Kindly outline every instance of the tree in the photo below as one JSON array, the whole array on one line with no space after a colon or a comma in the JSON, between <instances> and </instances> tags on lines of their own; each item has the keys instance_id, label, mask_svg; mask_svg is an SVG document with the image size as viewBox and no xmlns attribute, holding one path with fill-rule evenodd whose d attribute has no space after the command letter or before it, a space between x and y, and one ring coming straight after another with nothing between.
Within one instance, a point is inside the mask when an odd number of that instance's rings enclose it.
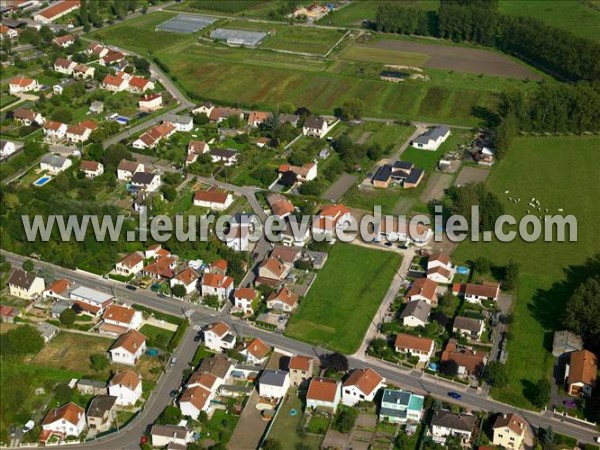
<instances>
[{"instance_id":1,"label":"tree","mask_svg":"<svg viewBox=\"0 0 600 450\"><path fill-rule=\"evenodd\" d=\"M70 109L63 107L61 108L57 108L52 115L53 120L64 123L68 124L72 122L73 120L73 115Z\"/></svg>"},{"instance_id":2,"label":"tree","mask_svg":"<svg viewBox=\"0 0 600 450\"><path fill-rule=\"evenodd\" d=\"M62 405L68 403L72 400L73 394L72 389L66 384L62 383L57 385L54 391L55 395L55 399L58 403Z\"/></svg>"},{"instance_id":3,"label":"tree","mask_svg":"<svg viewBox=\"0 0 600 450\"><path fill-rule=\"evenodd\" d=\"M563 321L565 326L570 330L582 336L588 344L600 343L600 277L590 277L575 290L568 301Z\"/></svg>"},{"instance_id":4,"label":"tree","mask_svg":"<svg viewBox=\"0 0 600 450\"><path fill-rule=\"evenodd\" d=\"M206 113L202 113L198 114L193 115L193 121L195 125L199 125L200 126L208 124L210 120Z\"/></svg>"},{"instance_id":5,"label":"tree","mask_svg":"<svg viewBox=\"0 0 600 450\"><path fill-rule=\"evenodd\" d=\"M345 372L349 369L349 365L346 356L338 352L334 352L327 355L327 367L334 370L341 372Z\"/></svg>"},{"instance_id":6,"label":"tree","mask_svg":"<svg viewBox=\"0 0 600 450\"><path fill-rule=\"evenodd\" d=\"M161 425L174 425L178 424L181 420L182 416L180 409L174 406L170 405L165 407L165 408L157 420L157 423Z\"/></svg>"},{"instance_id":7,"label":"tree","mask_svg":"<svg viewBox=\"0 0 600 450\"><path fill-rule=\"evenodd\" d=\"M482 274L488 273L491 270L492 264L490 260L484 257L480 256L475 261L475 270Z\"/></svg>"},{"instance_id":8,"label":"tree","mask_svg":"<svg viewBox=\"0 0 600 450\"><path fill-rule=\"evenodd\" d=\"M515 261L511 259L508 263L506 267L504 279L504 289L509 290L515 289L518 283L519 279L519 264Z\"/></svg>"},{"instance_id":9,"label":"tree","mask_svg":"<svg viewBox=\"0 0 600 450\"><path fill-rule=\"evenodd\" d=\"M44 340L37 329L30 325L26 324L13 329L6 333L6 337L8 345L8 349L14 354L25 355L38 353L44 347Z\"/></svg>"},{"instance_id":10,"label":"tree","mask_svg":"<svg viewBox=\"0 0 600 450\"><path fill-rule=\"evenodd\" d=\"M544 429L541 426L538 431L539 437L540 442L543 444L553 444L555 441L555 434L551 425Z\"/></svg>"},{"instance_id":11,"label":"tree","mask_svg":"<svg viewBox=\"0 0 600 450\"><path fill-rule=\"evenodd\" d=\"M385 351L387 347L387 343L385 339L380 338L376 338L370 341L370 347L372 351L375 355L380 355Z\"/></svg>"},{"instance_id":12,"label":"tree","mask_svg":"<svg viewBox=\"0 0 600 450\"><path fill-rule=\"evenodd\" d=\"M441 373L448 376L456 376L458 373L458 364L453 360L446 360L440 362L439 369L440 373Z\"/></svg>"},{"instance_id":13,"label":"tree","mask_svg":"<svg viewBox=\"0 0 600 450\"><path fill-rule=\"evenodd\" d=\"M115 171L119 163L123 159L131 159L132 157L131 153L125 145L121 144L115 144L110 146L105 150L104 155L102 161L105 167L105 172Z\"/></svg>"},{"instance_id":14,"label":"tree","mask_svg":"<svg viewBox=\"0 0 600 450\"><path fill-rule=\"evenodd\" d=\"M199 415L198 419L201 424L206 424L209 420L208 413L207 415L206 411L201 411Z\"/></svg>"},{"instance_id":15,"label":"tree","mask_svg":"<svg viewBox=\"0 0 600 450\"><path fill-rule=\"evenodd\" d=\"M506 386L508 383L508 376L505 365L497 361L493 361L488 363L484 371L483 377L487 383L494 387L500 388Z\"/></svg>"},{"instance_id":16,"label":"tree","mask_svg":"<svg viewBox=\"0 0 600 450\"><path fill-rule=\"evenodd\" d=\"M348 120L354 120L359 119L362 117L364 109L364 103L361 99L357 98L352 98L345 101L340 109L340 114L343 119Z\"/></svg>"},{"instance_id":17,"label":"tree","mask_svg":"<svg viewBox=\"0 0 600 450\"><path fill-rule=\"evenodd\" d=\"M69 326L73 325L76 319L76 315L75 311L71 308L66 308L60 315L60 321L63 325L68 326Z\"/></svg>"},{"instance_id":18,"label":"tree","mask_svg":"<svg viewBox=\"0 0 600 450\"><path fill-rule=\"evenodd\" d=\"M99 353L95 353L90 356L91 368L96 371L100 371L104 370L108 367L109 363L108 359L105 354Z\"/></svg>"},{"instance_id":19,"label":"tree","mask_svg":"<svg viewBox=\"0 0 600 450\"><path fill-rule=\"evenodd\" d=\"M540 378L537 382L533 387L530 400L534 405L538 407L542 407L546 405L549 401L551 396L551 384L549 380L545 378Z\"/></svg>"},{"instance_id":20,"label":"tree","mask_svg":"<svg viewBox=\"0 0 600 450\"><path fill-rule=\"evenodd\" d=\"M344 433L349 433L353 428L355 424L357 418L358 412L354 409L347 407L343 407L339 409L334 420L334 426L339 432Z\"/></svg>"},{"instance_id":21,"label":"tree","mask_svg":"<svg viewBox=\"0 0 600 450\"><path fill-rule=\"evenodd\" d=\"M280 441L273 438L269 438L264 441L262 448L264 450L281 450L284 448L283 447Z\"/></svg>"},{"instance_id":22,"label":"tree","mask_svg":"<svg viewBox=\"0 0 600 450\"><path fill-rule=\"evenodd\" d=\"M172 294L174 297L183 298L187 294L186 289L184 285L177 283L172 289Z\"/></svg>"},{"instance_id":23,"label":"tree","mask_svg":"<svg viewBox=\"0 0 600 450\"><path fill-rule=\"evenodd\" d=\"M34 270L34 262L28 259L24 261L23 260L22 267L25 272L30 272Z\"/></svg>"},{"instance_id":24,"label":"tree","mask_svg":"<svg viewBox=\"0 0 600 450\"><path fill-rule=\"evenodd\" d=\"M171 202L175 200L177 196L177 192L175 188L173 186L169 185L163 185L161 188L161 192L162 192L165 199L166 200Z\"/></svg>"}]
</instances>

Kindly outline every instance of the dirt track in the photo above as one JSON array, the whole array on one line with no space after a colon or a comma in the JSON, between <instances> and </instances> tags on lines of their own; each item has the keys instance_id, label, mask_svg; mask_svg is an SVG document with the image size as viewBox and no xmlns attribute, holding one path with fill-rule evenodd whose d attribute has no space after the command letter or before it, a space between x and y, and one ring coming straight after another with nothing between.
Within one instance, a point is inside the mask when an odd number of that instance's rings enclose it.
<instances>
[{"instance_id":1,"label":"dirt track","mask_svg":"<svg viewBox=\"0 0 600 450\"><path fill-rule=\"evenodd\" d=\"M463 72L478 73L511 78L539 80L540 76L525 66L514 61L508 57L488 50L476 49L454 46L422 43L394 40L383 40L373 44L374 47L405 52L426 54L430 56L424 67L445 70L454 70Z\"/></svg>"}]
</instances>

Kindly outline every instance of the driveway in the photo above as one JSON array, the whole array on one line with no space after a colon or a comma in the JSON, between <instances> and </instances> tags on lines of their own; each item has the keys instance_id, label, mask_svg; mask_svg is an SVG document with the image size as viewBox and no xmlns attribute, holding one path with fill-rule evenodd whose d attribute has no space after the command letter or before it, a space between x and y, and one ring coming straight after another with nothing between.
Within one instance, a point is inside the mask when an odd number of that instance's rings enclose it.
<instances>
[{"instance_id":1,"label":"driveway","mask_svg":"<svg viewBox=\"0 0 600 450\"><path fill-rule=\"evenodd\" d=\"M333 202L337 202L354 184L358 178L356 176L344 173L331 185L321 197L322 198Z\"/></svg>"}]
</instances>

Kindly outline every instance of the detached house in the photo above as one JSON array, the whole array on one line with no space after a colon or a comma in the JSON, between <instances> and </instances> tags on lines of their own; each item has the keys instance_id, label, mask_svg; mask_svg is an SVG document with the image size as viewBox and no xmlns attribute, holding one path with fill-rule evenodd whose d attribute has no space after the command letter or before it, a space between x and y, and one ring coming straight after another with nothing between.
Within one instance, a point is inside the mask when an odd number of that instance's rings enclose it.
<instances>
[{"instance_id":1,"label":"detached house","mask_svg":"<svg viewBox=\"0 0 600 450\"><path fill-rule=\"evenodd\" d=\"M226 349L230 349L234 348L236 340L235 336L231 333L231 329L226 323L219 321L210 325L203 331L205 347L216 352L220 352Z\"/></svg>"},{"instance_id":2,"label":"detached house","mask_svg":"<svg viewBox=\"0 0 600 450\"><path fill-rule=\"evenodd\" d=\"M489 300L498 301L501 292L500 288L500 284L491 282L485 282L482 285L469 283L465 284L453 284L453 294L463 296L468 303L481 303L481 301Z\"/></svg>"},{"instance_id":3,"label":"detached house","mask_svg":"<svg viewBox=\"0 0 600 450\"><path fill-rule=\"evenodd\" d=\"M3 160L8 158L8 157L16 152L16 147L14 142L10 141L0 140L0 160Z\"/></svg>"},{"instance_id":4,"label":"detached house","mask_svg":"<svg viewBox=\"0 0 600 450\"><path fill-rule=\"evenodd\" d=\"M278 291L272 292L267 301L267 308L288 313L293 312L297 308L299 300L299 296L295 293L288 289L288 288L284 286Z\"/></svg>"},{"instance_id":5,"label":"detached house","mask_svg":"<svg viewBox=\"0 0 600 450\"><path fill-rule=\"evenodd\" d=\"M197 160L199 155L206 153L210 151L210 147L206 142L202 141L191 140L188 145L186 164L187 165L193 164Z\"/></svg>"},{"instance_id":6,"label":"detached house","mask_svg":"<svg viewBox=\"0 0 600 450\"><path fill-rule=\"evenodd\" d=\"M425 326L428 322L428 320L431 310L430 304L423 300L414 300L408 302L400 315L400 320L404 326L412 327Z\"/></svg>"},{"instance_id":7,"label":"detached house","mask_svg":"<svg viewBox=\"0 0 600 450\"><path fill-rule=\"evenodd\" d=\"M319 213L319 217L313 222L312 227L313 233L326 235L331 239L335 240L335 229L344 229L348 227L350 223L355 220L350 211L345 205L339 204L325 206Z\"/></svg>"},{"instance_id":8,"label":"detached house","mask_svg":"<svg viewBox=\"0 0 600 450\"><path fill-rule=\"evenodd\" d=\"M103 432L108 431L116 415L116 405L117 397L106 395L98 395L91 400L87 411L86 418L87 423L90 428L94 429L98 432Z\"/></svg>"},{"instance_id":9,"label":"detached house","mask_svg":"<svg viewBox=\"0 0 600 450\"><path fill-rule=\"evenodd\" d=\"M128 86L127 88L129 92L134 93L143 93L149 90L154 90L155 86L154 82L144 78L136 76L132 76L128 81Z\"/></svg>"},{"instance_id":10,"label":"detached house","mask_svg":"<svg viewBox=\"0 0 600 450\"><path fill-rule=\"evenodd\" d=\"M303 135L308 136L322 138L329 132L329 127L327 121L321 117L311 116L305 120L303 127Z\"/></svg>"},{"instance_id":11,"label":"detached house","mask_svg":"<svg viewBox=\"0 0 600 450\"><path fill-rule=\"evenodd\" d=\"M109 382L108 387L108 391L109 395L116 397L116 404L120 406L131 406L136 404L142 395L142 380L141 376L130 370L123 370L114 375Z\"/></svg>"},{"instance_id":12,"label":"detached house","mask_svg":"<svg viewBox=\"0 0 600 450\"><path fill-rule=\"evenodd\" d=\"M566 379L567 391L569 395L577 397L591 397L593 389L596 387L596 382L598 367L598 359L595 354L587 350L580 350L569 353L569 362L567 366L565 375Z\"/></svg>"},{"instance_id":13,"label":"detached house","mask_svg":"<svg viewBox=\"0 0 600 450\"><path fill-rule=\"evenodd\" d=\"M475 350L470 347L464 346L460 346L455 339L451 338L447 344L442 354L441 359L442 362L453 360L458 366L458 375L463 377L472 376L479 376L484 368L487 361L487 353L485 353L480 350Z\"/></svg>"},{"instance_id":14,"label":"detached house","mask_svg":"<svg viewBox=\"0 0 600 450\"><path fill-rule=\"evenodd\" d=\"M280 176L284 176L289 173L292 173L296 177L297 181L304 182L313 180L317 177L318 171L318 167L316 163L307 163L302 166L296 166L285 164L280 165L279 170Z\"/></svg>"},{"instance_id":15,"label":"detached house","mask_svg":"<svg viewBox=\"0 0 600 450\"><path fill-rule=\"evenodd\" d=\"M437 283L446 284L451 283L457 269L451 264L449 256L444 254L438 253L430 256L428 260L427 271L427 278Z\"/></svg>"},{"instance_id":16,"label":"detached house","mask_svg":"<svg viewBox=\"0 0 600 450\"><path fill-rule=\"evenodd\" d=\"M175 126L169 122L163 122L163 123L152 128L143 134L137 139L132 143L132 146L137 149L155 148L162 139L167 139L173 135L176 131Z\"/></svg>"},{"instance_id":17,"label":"detached house","mask_svg":"<svg viewBox=\"0 0 600 450\"><path fill-rule=\"evenodd\" d=\"M188 443L193 442L193 430L183 426L169 425L153 425L150 432L153 447L162 448L166 448L170 450L180 449L185 449Z\"/></svg>"},{"instance_id":18,"label":"detached house","mask_svg":"<svg viewBox=\"0 0 600 450\"><path fill-rule=\"evenodd\" d=\"M461 438L463 444L467 445L471 439L476 423L476 417L472 415L459 413L457 414L447 410L436 410L431 421L431 434L434 442L444 445L448 437L455 436Z\"/></svg>"},{"instance_id":19,"label":"detached house","mask_svg":"<svg viewBox=\"0 0 600 450\"><path fill-rule=\"evenodd\" d=\"M523 418L516 414L500 414L497 418L492 428L493 432L493 438L492 443L503 448L516 450L520 449L527 429L527 424Z\"/></svg>"},{"instance_id":20,"label":"detached house","mask_svg":"<svg viewBox=\"0 0 600 450\"><path fill-rule=\"evenodd\" d=\"M53 121L46 121L43 126L43 132L47 140L55 143L61 141L65 137L68 127L67 125L59 122Z\"/></svg>"},{"instance_id":21,"label":"detached house","mask_svg":"<svg viewBox=\"0 0 600 450\"><path fill-rule=\"evenodd\" d=\"M236 310L241 310L245 314L252 314L254 311L253 306L253 302L259 298L259 293L255 289L243 287L235 289L233 296L234 300L234 306Z\"/></svg>"},{"instance_id":22,"label":"detached house","mask_svg":"<svg viewBox=\"0 0 600 450\"><path fill-rule=\"evenodd\" d=\"M276 193L271 193L267 195L266 200L270 207L274 216L276 216L282 219L288 216L294 212L295 208L293 204L284 196L280 194Z\"/></svg>"},{"instance_id":23,"label":"detached house","mask_svg":"<svg viewBox=\"0 0 600 450\"><path fill-rule=\"evenodd\" d=\"M43 278L39 277L33 272L26 272L23 270L17 268L13 270L8 281L9 293L10 295L25 299L30 300L39 295L45 290L45 283Z\"/></svg>"},{"instance_id":24,"label":"detached house","mask_svg":"<svg viewBox=\"0 0 600 450\"><path fill-rule=\"evenodd\" d=\"M233 166L237 161L237 153L235 150L227 149L213 149L209 154L213 163L222 163L226 166Z\"/></svg>"},{"instance_id":25,"label":"detached house","mask_svg":"<svg viewBox=\"0 0 600 450\"><path fill-rule=\"evenodd\" d=\"M421 278L414 281L406 295L407 299L411 301L421 300L426 302L433 307L436 307L438 303L438 300L436 292L437 290L437 283L427 278Z\"/></svg>"},{"instance_id":26,"label":"detached house","mask_svg":"<svg viewBox=\"0 0 600 450\"><path fill-rule=\"evenodd\" d=\"M96 316L112 303L114 299L112 295L86 287L80 286L70 292L70 299L84 312L92 316Z\"/></svg>"},{"instance_id":27,"label":"detached house","mask_svg":"<svg viewBox=\"0 0 600 450\"><path fill-rule=\"evenodd\" d=\"M213 103L209 101L205 101L198 107L192 110L192 114L196 115L199 114L205 114L206 116L210 116L211 112L213 111L214 107Z\"/></svg>"},{"instance_id":28,"label":"detached house","mask_svg":"<svg viewBox=\"0 0 600 450\"><path fill-rule=\"evenodd\" d=\"M52 41L53 44L63 48L66 48L74 44L75 44L75 36L71 34L65 34L67 35L55 37Z\"/></svg>"},{"instance_id":29,"label":"detached house","mask_svg":"<svg viewBox=\"0 0 600 450\"><path fill-rule=\"evenodd\" d=\"M145 95L139 100L138 105L140 111L145 112L153 112L158 110L162 108L163 104L163 99L162 94L158 93L153 94L149 94Z\"/></svg>"},{"instance_id":30,"label":"detached house","mask_svg":"<svg viewBox=\"0 0 600 450\"><path fill-rule=\"evenodd\" d=\"M382 397L379 415L379 420L395 424L414 423L419 423L422 419L423 413L424 397L406 391L389 389L385 389Z\"/></svg>"},{"instance_id":31,"label":"detached house","mask_svg":"<svg viewBox=\"0 0 600 450\"><path fill-rule=\"evenodd\" d=\"M314 359L309 357L303 356L292 356L289 361L288 370L290 374L290 381L292 386L299 386L312 377L313 373Z\"/></svg>"},{"instance_id":32,"label":"detached house","mask_svg":"<svg viewBox=\"0 0 600 450\"><path fill-rule=\"evenodd\" d=\"M261 375L258 384L258 390L260 397L271 399L280 399L284 397L290 385L290 380L289 373L285 371L279 370L265 369Z\"/></svg>"},{"instance_id":33,"label":"detached house","mask_svg":"<svg viewBox=\"0 0 600 450\"><path fill-rule=\"evenodd\" d=\"M103 66L107 66L119 63L125 59L125 55L121 52L109 49L108 50L105 55L99 59L98 63Z\"/></svg>"},{"instance_id":34,"label":"detached house","mask_svg":"<svg viewBox=\"0 0 600 450\"><path fill-rule=\"evenodd\" d=\"M9 83L9 93L11 94L26 93L24 92L36 91L40 89L40 86L37 80L23 77L14 77Z\"/></svg>"},{"instance_id":35,"label":"detached house","mask_svg":"<svg viewBox=\"0 0 600 450\"><path fill-rule=\"evenodd\" d=\"M177 257L171 255L167 252L169 254L162 256L158 255L154 261L145 266L142 270L143 275L157 280L164 279L169 280L175 275L174 270L177 266Z\"/></svg>"},{"instance_id":36,"label":"detached house","mask_svg":"<svg viewBox=\"0 0 600 450\"><path fill-rule=\"evenodd\" d=\"M60 18L80 8L81 4L81 0L61 0L51 4L50 6L42 10L37 12L33 17L34 21L43 24L47 24L51 23Z\"/></svg>"},{"instance_id":37,"label":"detached house","mask_svg":"<svg viewBox=\"0 0 600 450\"><path fill-rule=\"evenodd\" d=\"M77 64L76 62L63 58L57 58L54 63L54 71L68 75L71 75L73 72L73 70Z\"/></svg>"},{"instance_id":38,"label":"detached house","mask_svg":"<svg viewBox=\"0 0 600 450\"><path fill-rule=\"evenodd\" d=\"M445 140L449 137L451 133L449 128L445 126L434 126L418 137L412 142L412 146L419 149L428 150L434 151L438 149Z\"/></svg>"},{"instance_id":39,"label":"detached house","mask_svg":"<svg viewBox=\"0 0 600 450\"><path fill-rule=\"evenodd\" d=\"M117 168L117 179L120 181L128 181L132 178L135 173L139 172L143 172L145 169L144 164L133 161L129 161L124 159L125 160L121 160Z\"/></svg>"},{"instance_id":40,"label":"detached house","mask_svg":"<svg viewBox=\"0 0 600 450\"><path fill-rule=\"evenodd\" d=\"M342 383L342 395L341 400L344 405L353 406L360 402L372 402L378 390L385 386L385 379L370 367L365 369L355 369L346 380Z\"/></svg>"},{"instance_id":41,"label":"detached house","mask_svg":"<svg viewBox=\"0 0 600 450\"><path fill-rule=\"evenodd\" d=\"M405 188L414 188L418 186L424 177L424 170L416 167L412 162L400 161L396 161L392 164L385 164L379 167L372 179L372 183L375 187L382 188L388 188L391 184L400 185Z\"/></svg>"},{"instance_id":42,"label":"detached house","mask_svg":"<svg viewBox=\"0 0 600 450\"><path fill-rule=\"evenodd\" d=\"M95 74L95 68L93 67L81 64L77 64L73 69L73 79L84 80L93 79Z\"/></svg>"},{"instance_id":43,"label":"detached house","mask_svg":"<svg viewBox=\"0 0 600 450\"><path fill-rule=\"evenodd\" d=\"M268 257L258 266L258 276L255 282L257 284L263 284L274 287L279 285L286 277L289 271L289 267L286 267L282 262L277 259L272 257Z\"/></svg>"},{"instance_id":44,"label":"detached house","mask_svg":"<svg viewBox=\"0 0 600 450\"><path fill-rule=\"evenodd\" d=\"M327 378L316 377L311 379L306 395L306 407L313 409L323 409L334 412L336 411L341 399L341 391L339 381Z\"/></svg>"},{"instance_id":45,"label":"detached house","mask_svg":"<svg viewBox=\"0 0 600 450\"><path fill-rule=\"evenodd\" d=\"M124 305L110 304L102 315L103 321L98 328L99 333L117 336L121 335L130 330L137 330L142 324L142 313Z\"/></svg>"},{"instance_id":46,"label":"detached house","mask_svg":"<svg viewBox=\"0 0 600 450\"><path fill-rule=\"evenodd\" d=\"M146 192L156 192L160 188L161 184L161 178L160 174L156 173L142 172L136 172L133 176L130 181L132 187L142 190Z\"/></svg>"},{"instance_id":47,"label":"detached house","mask_svg":"<svg viewBox=\"0 0 600 450\"><path fill-rule=\"evenodd\" d=\"M121 92L127 89L129 84L126 74L123 72L121 72L117 75L107 74L101 83L100 87L110 92Z\"/></svg>"},{"instance_id":48,"label":"detached house","mask_svg":"<svg viewBox=\"0 0 600 450\"><path fill-rule=\"evenodd\" d=\"M210 407L210 401L213 397L213 393L211 391L199 386L195 386L186 388L179 399L179 405L182 415L189 416L195 420L197 420L201 411L208 411Z\"/></svg>"},{"instance_id":49,"label":"detached house","mask_svg":"<svg viewBox=\"0 0 600 450\"><path fill-rule=\"evenodd\" d=\"M71 143L81 143L86 142L89 138L92 132L99 127L91 120L87 120L79 124L68 126L66 134L67 141Z\"/></svg>"},{"instance_id":50,"label":"detached house","mask_svg":"<svg viewBox=\"0 0 600 450\"><path fill-rule=\"evenodd\" d=\"M241 120L243 120L244 114L241 110L232 108L220 107L214 107L208 115L210 121L218 124L230 117L237 117ZM200 107L193 112L199 111L198 113L204 112L200 110Z\"/></svg>"},{"instance_id":51,"label":"detached house","mask_svg":"<svg viewBox=\"0 0 600 450\"><path fill-rule=\"evenodd\" d=\"M92 179L103 174L104 172L104 167L102 163L94 161L82 160L80 165L79 170L85 174L86 178Z\"/></svg>"},{"instance_id":52,"label":"detached house","mask_svg":"<svg viewBox=\"0 0 600 450\"><path fill-rule=\"evenodd\" d=\"M127 255L115 264L115 271L120 275L128 277L128 276L135 275L142 271L144 264L144 258L141 252L134 252Z\"/></svg>"},{"instance_id":53,"label":"detached house","mask_svg":"<svg viewBox=\"0 0 600 450\"><path fill-rule=\"evenodd\" d=\"M72 284L66 279L58 279L51 284L48 288L43 291L43 296L45 299L62 300L67 300L69 297L69 290Z\"/></svg>"},{"instance_id":54,"label":"detached house","mask_svg":"<svg viewBox=\"0 0 600 450\"><path fill-rule=\"evenodd\" d=\"M188 295L194 292L196 289L197 282L200 277L196 271L189 267L187 267L170 280L170 285L173 289L176 285L180 285L184 286L186 294Z\"/></svg>"},{"instance_id":55,"label":"detached house","mask_svg":"<svg viewBox=\"0 0 600 450\"><path fill-rule=\"evenodd\" d=\"M461 335L468 339L478 341L480 340L484 330L485 330L485 322L482 320L466 317L461 316L457 316L454 320L453 327L453 333Z\"/></svg>"},{"instance_id":56,"label":"detached house","mask_svg":"<svg viewBox=\"0 0 600 450\"><path fill-rule=\"evenodd\" d=\"M102 58L103 57L109 52L108 48L98 43L90 43L87 48L86 52L89 56L93 56L98 58Z\"/></svg>"},{"instance_id":57,"label":"detached house","mask_svg":"<svg viewBox=\"0 0 600 450\"><path fill-rule=\"evenodd\" d=\"M248 125L251 127L257 127L267 120L271 114L267 112L257 111L253 111L249 113L248 120Z\"/></svg>"},{"instance_id":58,"label":"detached house","mask_svg":"<svg viewBox=\"0 0 600 450\"><path fill-rule=\"evenodd\" d=\"M233 278L219 274L207 273L202 276L201 293L203 297L207 295L214 295L222 300L229 299L234 287L234 282Z\"/></svg>"},{"instance_id":59,"label":"detached house","mask_svg":"<svg viewBox=\"0 0 600 450\"><path fill-rule=\"evenodd\" d=\"M204 191L198 191L194 194L193 203L194 205L210 209L216 211L223 211L229 208L233 202L233 196L226 191L222 190L215 186L211 186L210 188Z\"/></svg>"},{"instance_id":60,"label":"detached house","mask_svg":"<svg viewBox=\"0 0 600 450\"><path fill-rule=\"evenodd\" d=\"M116 339L109 351L112 361L116 363L134 366L146 350L146 340L145 336L135 330L129 330L127 333L123 334Z\"/></svg>"},{"instance_id":61,"label":"detached house","mask_svg":"<svg viewBox=\"0 0 600 450\"><path fill-rule=\"evenodd\" d=\"M267 359L272 349L259 338L256 338L248 344L245 349L239 352L246 357L246 361L252 364L263 364Z\"/></svg>"},{"instance_id":62,"label":"detached house","mask_svg":"<svg viewBox=\"0 0 600 450\"><path fill-rule=\"evenodd\" d=\"M419 360L426 363L431 357L433 355L435 347L435 343L432 339L406 334L401 333L396 336L394 347L396 352L403 353L413 356L418 356Z\"/></svg>"},{"instance_id":63,"label":"detached house","mask_svg":"<svg viewBox=\"0 0 600 450\"><path fill-rule=\"evenodd\" d=\"M79 406L72 402L70 402L60 407L51 409L44 418L41 424L43 431L52 432L59 434L64 438L68 436L79 436L84 430L86 423L85 410Z\"/></svg>"},{"instance_id":64,"label":"detached house","mask_svg":"<svg viewBox=\"0 0 600 450\"><path fill-rule=\"evenodd\" d=\"M35 123L40 126L44 124L46 121L45 117L38 112L31 110L22 108L18 108L13 111L13 119L18 122L25 126L29 126Z\"/></svg>"},{"instance_id":65,"label":"detached house","mask_svg":"<svg viewBox=\"0 0 600 450\"><path fill-rule=\"evenodd\" d=\"M181 132L188 132L192 131L193 127L193 117L172 114L168 116L167 121L171 123L175 127L176 131Z\"/></svg>"}]
</instances>

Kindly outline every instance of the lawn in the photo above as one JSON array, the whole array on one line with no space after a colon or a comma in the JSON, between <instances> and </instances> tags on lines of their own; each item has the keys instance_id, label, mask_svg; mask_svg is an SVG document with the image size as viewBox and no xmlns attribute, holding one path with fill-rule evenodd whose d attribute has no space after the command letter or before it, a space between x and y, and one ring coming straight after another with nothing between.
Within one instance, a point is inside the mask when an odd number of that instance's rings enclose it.
<instances>
[{"instance_id":1,"label":"lawn","mask_svg":"<svg viewBox=\"0 0 600 450\"><path fill-rule=\"evenodd\" d=\"M600 11L597 6L595 10L591 5L592 2L578 1L552 0L500 0L500 11L504 13L522 16L531 16L546 23L547 24L570 32L579 37L600 41L599 25L600 21Z\"/></svg>"},{"instance_id":2,"label":"lawn","mask_svg":"<svg viewBox=\"0 0 600 450\"><path fill-rule=\"evenodd\" d=\"M287 25L278 29L273 35L269 37L263 42L262 47L273 49L309 53L319 55L323 55L339 40L343 37L344 31L317 28L297 27Z\"/></svg>"},{"instance_id":3,"label":"lawn","mask_svg":"<svg viewBox=\"0 0 600 450\"><path fill-rule=\"evenodd\" d=\"M508 386L502 389L494 389L491 394L499 400L523 407L532 407L527 398L533 383L542 377L550 377L554 360L551 354L552 332L559 328L566 301L585 274L586 259L598 252L597 238L600 203L590 200L598 196L598 185L593 181L600 179L600 163L596 156L600 141L599 137L523 137L515 140L506 159L495 168L488 181L489 188L499 196L505 205L505 213L513 215L518 220L525 215L526 204L509 202L504 190L510 190L509 196L540 199L541 207L557 215L557 208L564 208L564 214L574 214L578 224L578 241L574 243L541 242L527 243L517 240L510 243L491 242L487 243L463 242L453 256L458 263L484 256L499 265L504 265L512 258L520 263L520 280L518 284L514 320L510 327L512 338L508 344ZM582 183L572 183L573 172Z\"/></svg>"},{"instance_id":4,"label":"lawn","mask_svg":"<svg viewBox=\"0 0 600 450\"><path fill-rule=\"evenodd\" d=\"M87 34L87 38L105 43L116 45L125 48L130 49L143 54L149 51L156 53L184 43L194 42L196 36L200 34L200 31L194 34L184 34L162 31L155 31L156 26L176 16L176 13L160 12L156 12L132 19L104 29Z\"/></svg>"},{"instance_id":5,"label":"lawn","mask_svg":"<svg viewBox=\"0 0 600 450\"><path fill-rule=\"evenodd\" d=\"M374 20L378 6L383 3L387 3L384 1L362 0L357 0L328 15L319 21L320 24L329 24L339 26L360 26L363 20ZM438 8L440 2L433 0L405 0L401 3L407 6L417 6L426 10L433 10ZM395 0L388 3L398 4L397 0Z\"/></svg>"},{"instance_id":6,"label":"lawn","mask_svg":"<svg viewBox=\"0 0 600 450\"><path fill-rule=\"evenodd\" d=\"M234 15L245 12L249 9L259 6L265 3L263 0L189 0L170 7L170 9L187 11L200 12L216 13L224 15Z\"/></svg>"},{"instance_id":7,"label":"lawn","mask_svg":"<svg viewBox=\"0 0 600 450\"><path fill-rule=\"evenodd\" d=\"M288 393L286 399L280 407L276 419L269 432L268 437L286 443L286 447L293 448L298 444L302 443L314 449L320 448L319 443L320 440L318 436L306 434L301 435L298 431L304 416L302 402L298 396L296 388L292 388ZM298 413L294 416L289 414L292 409L296 409Z\"/></svg>"},{"instance_id":8,"label":"lawn","mask_svg":"<svg viewBox=\"0 0 600 450\"><path fill-rule=\"evenodd\" d=\"M363 45L358 45L350 45L343 50L340 54L340 59L386 64L413 66L422 67L429 59L428 55L419 53L403 52Z\"/></svg>"},{"instance_id":9,"label":"lawn","mask_svg":"<svg viewBox=\"0 0 600 450\"><path fill-rule=\"evenodd\" d=\"M331 249L327 263L319 273L307 296L303 299L298 310L291 318L285 334L291 337L322 346L348 354L354 353L360 344L372 319L388 289L394 274L400 263L401 257L394 253L368 249L353 245L338 243Z\"/></svg>"},{"instance_id":10,"label":"lawn","mask_svg":"<svg viewBox=\"0 0 600 450\"><path fill-rule=\"evenodd\" d=\"M412 147L408 147L401 155L401 160L410 162L414 163L416 167L426 170L428 172L432 172L435 168L439 160L443 154L439 151L427 151L416 149Z\"/></svg>"},{"instance_id":11,"label":"lawn","mask_svg":"<svg viewBox=\"0 0 600 450\"><path fill-rule=\"evenodd\" d=\"M168 344L175 332L147 324L145 324L139 331L147 338L149 347L150 346L162 347L165 350Z\"/></svg>"},{"instance_id":12,"label":"lawn","mask_svg":"<svg viewBox=\"0 0 600 450\"><path fill-rule=\"evenodd\" d=\"M8 94L3 94L1 95L0 96L0 107L4 108L4 107L9 105L17 101L18 99L19 98Z\"/></svg>"}]
</instances>

